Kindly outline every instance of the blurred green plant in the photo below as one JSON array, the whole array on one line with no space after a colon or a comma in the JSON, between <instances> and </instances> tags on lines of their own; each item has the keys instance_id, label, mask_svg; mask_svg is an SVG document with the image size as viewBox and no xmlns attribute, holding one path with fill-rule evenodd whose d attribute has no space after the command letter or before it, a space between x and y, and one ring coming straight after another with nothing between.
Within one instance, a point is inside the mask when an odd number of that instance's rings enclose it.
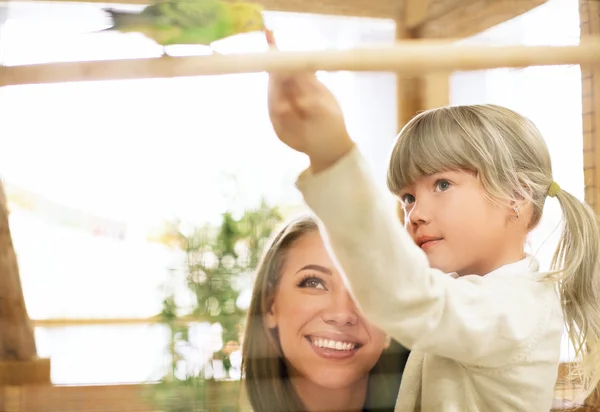
<instances>
[{"instance_id":1,"label":"blurred green plant","mask_svg":"<svg viewBox=\"0 0 600 412\"><path fill-rule=\"evenodd\" d=\"M268 241L272 232L283 220L278 207L270 206L263 200L257 208L247 210L238 218L229 212L223 214L220 226L204 225L193 230L190 234L184 235L179 222L168 222L161 236L165 243L183 252L185 259L184 268L187 287L195 299L186 316L180 316L175 293L177 277L171 276L159 316L161 322L168 326L170 335L168 350L170 365L167 374L156 384L150 385L148 394L151 402L163 412L195 412L207 410L206 400L207 382L214 378L206 378L206 364L197 369L184 367L188 361L181 352L182 347L194 349L190 343L189 320L221 324L223 347L212 355L212 360L221 359L227 378L232 366L230 356L232 352L239 348L246 308L238 301L243 288L250 286L264 247Z\"/></svg>"}]
</instances>

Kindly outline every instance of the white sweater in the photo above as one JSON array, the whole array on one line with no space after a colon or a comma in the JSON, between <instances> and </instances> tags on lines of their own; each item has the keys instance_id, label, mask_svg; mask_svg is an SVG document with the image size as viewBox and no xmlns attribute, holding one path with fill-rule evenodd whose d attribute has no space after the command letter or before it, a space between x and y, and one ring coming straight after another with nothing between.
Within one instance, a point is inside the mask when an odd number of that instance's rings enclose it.
<instances>
[{"instance_id":1,"label":"white sweater","mask_svg":"<svg viewBox=\"0 0 600 412\"><path fill-rule=\"evenodd\" d=\"M403 412L423 411L428 412L503 411L548 412L551 408L559 361L563 318L559 297L553 284L539 281L538 263L531 257L504 266L484 276L469 275L457 278L430 267L425 253L415 245L376 185L362 156L356 148L330 168L314 175L308 170L298 177L297 185L308 205L319 218L326 244L344 274L351 293L364 315L396 340L412 350L403 377L395 410Z\"/></svg>"}]
</instances>

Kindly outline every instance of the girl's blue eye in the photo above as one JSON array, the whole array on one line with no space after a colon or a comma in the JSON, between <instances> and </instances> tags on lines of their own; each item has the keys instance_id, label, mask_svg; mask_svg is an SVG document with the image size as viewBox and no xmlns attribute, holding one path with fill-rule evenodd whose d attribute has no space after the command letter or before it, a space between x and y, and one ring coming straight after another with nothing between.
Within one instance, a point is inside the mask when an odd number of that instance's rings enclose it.
<instances>
[{"instance_id":1,"label":"girl's blue eye","mask_svg":"<svg viewBox=\"0 0 600 412\"><path fill-rule=\"evenodd\" d=\"M446 180L438 180L436 183L436 190L440 191L444 191L448 190L451 186L451 183Z\"/></svg>"}]
</instances>

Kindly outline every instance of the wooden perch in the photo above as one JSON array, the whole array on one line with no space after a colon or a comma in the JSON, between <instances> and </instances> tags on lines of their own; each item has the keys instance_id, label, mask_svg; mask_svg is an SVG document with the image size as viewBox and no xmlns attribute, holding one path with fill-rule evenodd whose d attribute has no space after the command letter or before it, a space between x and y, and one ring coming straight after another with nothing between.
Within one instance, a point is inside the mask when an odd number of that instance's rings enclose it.
<instances>
[{"instance_id":1,"label":"wooden perch","mask_svg":"<svg viewBox=\"0 0 600 412\"><path fill-rule=\"evenodd\" d=\"M407 74L477 70L501 67L522 67L543 65L600 64L600 38L588 38L578 46L511 46L459 45L450 42L422 41L402 41L393 46L344 50L300 51L272 51L259 53L186 57L172 57L126 60L58 63L0 67L0 86L47 83L128 79L182 77L206 75L264 72L314 71L318 70L331 71L386 71Z\"/></svg>"},{"instance_id":2,"label":"wooden perch","mask_svg":"<svg viewBox=\"0 0 600 412\"><path fill-rule=\"evenodd\" d=\"M7 203L3 185L0 180L0 386L25 384L30 383L50 383L50 368L49 359L37 359L37 354L33 328L27 312L21 285L17 260L12 241L9 225Z\"/></svg>"}]
</instances>

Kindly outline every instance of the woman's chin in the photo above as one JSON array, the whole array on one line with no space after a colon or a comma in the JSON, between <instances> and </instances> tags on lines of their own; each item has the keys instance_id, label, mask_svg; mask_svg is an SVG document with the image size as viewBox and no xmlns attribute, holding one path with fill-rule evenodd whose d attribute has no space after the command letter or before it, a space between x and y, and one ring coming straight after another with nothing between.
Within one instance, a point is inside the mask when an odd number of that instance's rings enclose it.
<instances>
[{"instance_id":1,"label":"woman's chin","mask_svg":"<svg viewBox=\"0 0 600 412\"><path fill-rule=\"evenodd\" d=\"M362 380L367 380L368 376L364 372L360 373L357 371L348 370L351 368L323 368L320 370L313 370L304 377L314 384L325 389L338 390L355 386Z\"/></svg>"}]
</instances>

